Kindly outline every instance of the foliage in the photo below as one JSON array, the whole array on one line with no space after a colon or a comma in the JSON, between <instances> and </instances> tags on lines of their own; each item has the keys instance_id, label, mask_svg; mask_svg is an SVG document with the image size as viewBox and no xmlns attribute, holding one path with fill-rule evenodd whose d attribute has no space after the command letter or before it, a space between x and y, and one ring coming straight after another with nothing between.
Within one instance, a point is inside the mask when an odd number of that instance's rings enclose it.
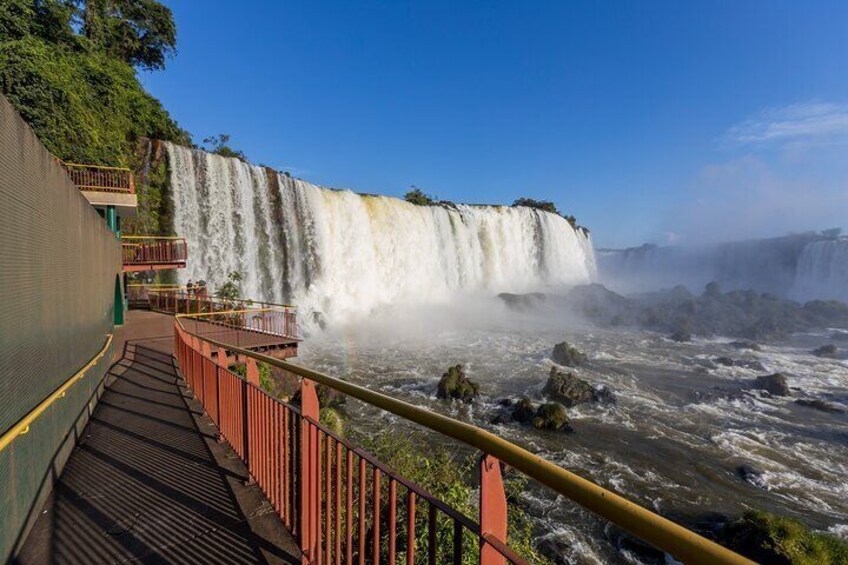
<instances>
[{"instance_id":1,"label":"foliage","mask_svg":"<svg viewBox=\"0 0 848 565\"><path fill-rule=\"evenodd\" d=\"M553 202L537 200L523 197L514 201L512 206L516 207L520 206L532 208L559 215L565 219L571 226L575 230L581 230L586 235L590 234L588 228L579 225L575 216L573 215L566 215L559 212Z\"/></svg>"},{"instance_id":2,"label":"foliage","mask_svg":"<svg viewBox=\"0 0 848 565\"><path fill-rule=\"evenodd\" d=\"M220 135L204 138L202 144L204 150L224 157L237 158L243 161L247 161L247 158L243 152L239 150L236 150L229 146L230 135L226 134L218 134Z\"/></svg>"},{"instance_id":3,"label":"foliage","mask_svg":"<svg viewBox=\"0 0 848 565\"><path fill-rule=\"evenodd\" d=\"M766 512L750 510L746 512L739 518L727 524L724 528L721 535L723 541L728 547L759 562L765 563L801 565L832 565L848 563L848 545L834 536L813 532L798 521L790 518L777 516Z\"/></svg>"},{"instance_id":4,"label":"foliage","mask_svg":"<svg viewBox=\"0 0 848 565\"><path fill-rule=\"evenodd\" d=\"M177 126L157 100L144 91L137 78L133 65L137 60L143 66L148 62L156 63L148 55L116 54L120 49L110 44L115 38L99 43L78 32L84 30L79 21L85 10L83 3L54 0L10 0L0 5L0 91L7 97L49 150L59 158L68 161L127 166L131 163L135 140L142 136L184 143L191 141L188 134ZM108 4L156 11L158 3L148 0L125 0ZM157 48L146 43L140 50L146 53ZM153 41L152 36L138 41ZM140 26L137 33L147 33Z\"/></svg>"},{"instance_id":5,"label":"foliage","mask_svg":"<svg viewBox=\"0 0 848 565\"><path fill-rule=\"evenodd\" d=\"M529 198L520 198L515 200L512 206L523 206L541 210L555 214L559 214L555 204L550 201L542 201Z\"/></svg>"},{"instance_id":6,"label":"foliage","mask_svg":"<svg viewBox=\"0 0 848 565\"><path fill-rule=\"evenodd\" d=\"M228 275L228 280L215 291L215 295L218 299L225 300L235 300L239 298L241 294L241 291L239 283L243 280L243 276L240 272L234 271Z\"/></svg>"},{"instance_id":7,"label":"foliage","mask_svg":"<svg viewBox=\"0 0 848 565\"><path fill-rule=\"evenodd\" d=\"M259 388L266 392L271 392L274 385L271 375L271 366L266 363L257 360L257 366L259 374ZM247 372L246 363L239 363L229 367L230 370L242 377L246 379Z\"/></svg>"},{"instance_id":8,"label":"foliage","mask_svg":"<svg viewBox=\"0 0 848 565\"><path fill-rule=\"evenodd\" d=\"M80 22L83 33L95 46L111 57L135 66L150 70L163 69L165 65L165 59L176 51L176 28L171 10L155 0L74 0L77 10L75 16Z\"/></svg>"},{"instance_id":9,"label":"foliage","mask_svg":"<svg viewBox=\"0 0 848 565\"><path fill-rule=\"evenodd\" d=\"M444 502L474 520L479 520L477 493L469 482L476 474L476 459L473 455L459 453L441 444L430 444L424 436L417 434L402 436L391 429L373 437L356 438L362 445L390 468ZM551 563L534 547L534 534L532 524L525 510L516 501L527 485L524 478L506 475L505 488L509 505L508 546L532 563ZM453 533L453 522L439 511L437 521L437 563L452 563ZM422 504L417 514L416 541L419 552L427 547L426 506ZM463 563L477 563L476 543L471 535L465 535ZM399 532L397 548L406 547L406 532ZM398 498L402 499L399 491Z\"/></svg>"},{"instance_id":10,"label":"foliage","mask_svg":"<svg viewBox=\"0 0 848 565\"><path fill-rule=\"evenodd\" d=\"M152 164L146 174L145 183L137 185L138 211L135 218L125 218L124 230L128 235L139 234L158 234L173 235L172 210L172 203L168 195L170 188L170 181L167 161L161 160Z\"/></svg>"},{"instance_id":11,"label":"foliage","mask_svg":"<svg viewBox=\"0 0 848 565\"><path fill-rule=\"evenodd\" d=\"M423 206L433 205L437 203L437 199L434 197L426 194L414 185L412 185L410 190L405 194L404 199L408 202L416 205Z\"/></svg>"}]
</instances>

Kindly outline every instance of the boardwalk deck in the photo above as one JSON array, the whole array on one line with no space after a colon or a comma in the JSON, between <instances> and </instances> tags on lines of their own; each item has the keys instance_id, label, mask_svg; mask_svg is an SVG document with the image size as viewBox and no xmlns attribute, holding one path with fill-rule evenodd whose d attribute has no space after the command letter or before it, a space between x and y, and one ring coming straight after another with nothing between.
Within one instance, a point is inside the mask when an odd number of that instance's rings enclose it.
<instances>
[{"instance_id":1,"label":"boardwalk deck","mask_svg":"<svg viewBox=\"0 0 848 565\"><path fill-rule=\"evenodd\" d=\"M116 337L120 358L110 372L107 388L45 507L15 560L19 563L92 563L127 561L183 563L288 563L301 561L297 546L258 487L244 485L248 472L228 445L216 441L216 430L178 378L172 360L173 318L156 312L132 311Z\"/></svg>"}]
</instances>

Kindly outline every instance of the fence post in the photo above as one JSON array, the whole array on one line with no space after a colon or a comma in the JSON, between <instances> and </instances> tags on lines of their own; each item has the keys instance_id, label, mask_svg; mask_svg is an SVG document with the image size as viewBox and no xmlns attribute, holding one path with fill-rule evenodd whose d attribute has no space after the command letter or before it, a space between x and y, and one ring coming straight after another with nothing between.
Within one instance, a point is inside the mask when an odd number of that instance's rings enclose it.
<instances>
[{"instance_id":1,"label":"fence post","mask_svg":"<svg viewBox=\"0 0 848 565\"><path fill-rule=\"evenodd\" d=\"M248 478L245 484L253 484L253 478L250 472L251 467L250 462L249 431L248 397L249 387L247 379L239 379L241 384L242 418L242 440L245 465L248 471ZM238 361L238 357L235 359Z\"/></svg>"},{"instance_id":2,"label":"fence post","mask_svg":"<svg viewBox=\"0 0 848 565\"><path fill-rule=\"evenodd\" d=\"M313 563L315 556L315 540L321 537L313 527L314 514L319 481L318 468L314 459L318 454L318 438L317 429L307 419L317 422L319 418L319 403L314 383L307 379L301 379L301 440L299 453L300 457L300 541L303 558L303 563Z\"/></svg>"},{"instance_id":3,"label":"fence post","mask_svg":"<svg viewBox=\"0 0 848 565\"><path fill-rule=\"evenodd\" d=\"M480 491L480 529L481 533L480 548L480 565L506 565L506 559L493 547L484 541L486 537L493 537L506 545L507 535L507 505L499 460L493 456L486 454L481 458L480 465L481 486Z\"/></svg>"},{"instance_id":4,"label":"fence post","mask_svg":"<svg viewBox=\"0 0 848 565\"><path fill-rule=\"evenodd\" d=\"M260 385L259 374L258 366L256 360L251 357L246 357L246 377L249 383L259 386Z\"/></svg>"}]
</instances>

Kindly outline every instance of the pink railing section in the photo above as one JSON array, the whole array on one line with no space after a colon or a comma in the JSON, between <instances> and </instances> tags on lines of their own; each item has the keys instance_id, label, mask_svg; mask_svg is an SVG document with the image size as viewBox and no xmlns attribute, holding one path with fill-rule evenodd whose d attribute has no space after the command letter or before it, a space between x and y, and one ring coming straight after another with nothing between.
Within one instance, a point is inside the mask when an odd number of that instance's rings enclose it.
<instances>
[{"instance_id":1,"label":"pink railing section","mask_svg":"<svg viewBox=\"0 0 848 565\"><path fill-rule=\"evenodd\" d=\"M72 181L80 190L89 191L135 194L134 176L131 170L126 168L70 163L62 163Z\"/></svg>"},{"instance_id":2,"label":"pink railing section","mask_svg":"<svg viewBox=\"0 0 848 565\"><path fill-rule=\"evenodd\" d=\"M187 257L187 247L185 239L180 237L136 236L122 236L122 247L123 265L139 267L158 265L173 265L177 267L184 267Z\"/></svg>"},{"instance_id":3,"label":"pink railing section","mask_svg":"<svg viewBox=\"0 0 848 565\"><path fill-rule=\"evenodd\" d=\"M314 382L302 377L300 384L300 407L281 402L260 389L257 360L244 356L235 360L246 365L246 379L228 369L228 352L183 329L178 321L175 325L175 356L188 385L222 435L246 465L251 479L262 489L284 524L300 543L303 563L322 564L466 563L472 561L493 565L526 562L506 547L507 509L499 460L487 454L480 460L480 525L376 460L373 456L319 424L319 403Z\"/></svg>"}]
</instances>

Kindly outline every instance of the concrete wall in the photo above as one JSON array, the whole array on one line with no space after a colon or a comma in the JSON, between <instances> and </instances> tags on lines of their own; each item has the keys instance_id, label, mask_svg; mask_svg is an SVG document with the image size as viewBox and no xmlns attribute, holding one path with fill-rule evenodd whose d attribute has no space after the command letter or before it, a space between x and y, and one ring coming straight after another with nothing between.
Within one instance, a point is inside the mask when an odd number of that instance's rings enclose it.
<instances>
[{"instance_id":1,"label":"concrete wall","mask_svg":"<svg viewBox=\"0 0 848 565\"><path fill-rule=\"evenodd\" d=\"M112 326L116 282L121 274L121 244L102 219L71 182L63 170L4 97L0 96L0 400L0 436L4 434L101 351ZM60 446L65 445L98 389L112 354L106 356L32 424L27 434L19 435L0 452L0 562L5 562L40 494L56 470L54 465Z\"/></svg>"}]
</instances>

